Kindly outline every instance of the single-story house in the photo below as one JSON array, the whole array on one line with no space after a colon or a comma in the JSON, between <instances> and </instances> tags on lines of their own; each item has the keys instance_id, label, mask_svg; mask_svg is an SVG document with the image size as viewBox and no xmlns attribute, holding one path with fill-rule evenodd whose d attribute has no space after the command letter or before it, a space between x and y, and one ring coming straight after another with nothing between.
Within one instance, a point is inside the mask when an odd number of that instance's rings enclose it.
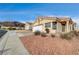
<instances>
[{"instance_id":1,"label":"single-story house","mask_svg":"<svg viewBox=\"0 0 79 59\"><path fill-rule=\"evenodd\" d=\"M52 17L40 16L40 18L39 16L33 24L33 30L32 28L33 32L37 31L46 32L46 29L49 29L50 33L62 32L62 33L66 32L65 33L75 30L76 26L76 23L74 21L73 22L71 18L67 17Z\"/></svg>"}]
</instances>

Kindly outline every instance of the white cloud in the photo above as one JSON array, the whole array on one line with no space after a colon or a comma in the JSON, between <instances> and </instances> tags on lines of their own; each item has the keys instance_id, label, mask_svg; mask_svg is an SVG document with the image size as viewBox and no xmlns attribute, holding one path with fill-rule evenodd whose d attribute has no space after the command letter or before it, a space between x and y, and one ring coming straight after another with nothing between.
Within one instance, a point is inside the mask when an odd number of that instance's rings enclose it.
<instances>
[{"instance_id":1,"label":"white cloud","mask_svg":"<svg viewBox=\"0 0 79 59\"><path fill-rule=\"evenodd\" d=\"M4 14L2 15L7 14L25 14L31 12L29 11L11 11L5 12L7 11L3 12L0 12L0 14Z\"/></svg>"},{"instance_id":2,"label":"white cloud","mask_svg":"<svg viewBox=\"0 0 79 59\"><path fill-rule=\"evenodd\" d=\"M79 17L74 17L72 19L75 23L76 21L77 26L76 24L78 30L79 28Z\"/></svg>"},{"instance_id":3,"label":"white cloud","mask_svg":"<svg viewBox=\"0 0 79 59\"><path fill-rule=\"evenodd\" d=\"M72 20L78 24L79 24L79 17L73 17Z\"/></svg>"}]
</instances>

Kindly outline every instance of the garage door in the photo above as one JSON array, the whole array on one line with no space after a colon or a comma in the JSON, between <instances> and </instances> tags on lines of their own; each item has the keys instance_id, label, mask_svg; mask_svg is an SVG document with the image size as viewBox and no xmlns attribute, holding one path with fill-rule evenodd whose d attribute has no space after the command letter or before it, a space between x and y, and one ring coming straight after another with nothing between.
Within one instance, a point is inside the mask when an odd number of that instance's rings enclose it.
<instances>
[{"instance_id":1,"label":"garage door","mask_svg":"<svg viewBox=\"0 0 79 59\"><path fill-rule=\"evenodd\" d=\"M42 25L37 26L33 27L33 32L38 31L42 31Z\"/></svg>"}]
</instances>

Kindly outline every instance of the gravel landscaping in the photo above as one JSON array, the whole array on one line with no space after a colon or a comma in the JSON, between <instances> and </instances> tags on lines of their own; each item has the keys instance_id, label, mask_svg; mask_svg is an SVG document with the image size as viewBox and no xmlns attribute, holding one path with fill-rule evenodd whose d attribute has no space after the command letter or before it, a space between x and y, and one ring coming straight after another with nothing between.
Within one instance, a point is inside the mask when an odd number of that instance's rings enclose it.
<instances>
[{"instance_id":1,"label":"gravel landscaping","mask_svg":"<svg viewBox=\"0 0 79 59\"><path fill-rule=\"evenodd\" d=\"M79 41L78 37L73 37L73 39L69 40L63 39L59 37L50 37L52 36L43 37L39 35L35 36L36 35L32 35L28 36L20 37L22 42L27 50L28 50L30 54L37 55L70 55L74 54L72 55L76 54L75 55L79 54Z\"/></svg>"}]
</instances>

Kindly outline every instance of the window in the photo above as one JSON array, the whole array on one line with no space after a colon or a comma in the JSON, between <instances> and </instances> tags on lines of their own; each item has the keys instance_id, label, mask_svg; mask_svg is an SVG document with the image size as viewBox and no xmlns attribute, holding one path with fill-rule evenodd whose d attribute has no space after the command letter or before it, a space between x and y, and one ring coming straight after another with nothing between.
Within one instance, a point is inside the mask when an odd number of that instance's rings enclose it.
<instances>
[{"instance_id":1,"label":"window","mask_svg":"<svg viewBox=\"0 0 79 59\"><path fill-rule=\"evenodd\" d=\"M54 21L53 23L52 26L53 24L53 29L56 29L57 25L56 21L55 23Z\"/></svg>"},{"instance_id":2,"label":"window","mask_svg":"<svg viewBox=\"0 0 79 59\"><path fill-rule=\"evenodd\" d=\"M47 28L51 27L51 23L45 23L45 27Z\"/></svg>"}]
</instances>

